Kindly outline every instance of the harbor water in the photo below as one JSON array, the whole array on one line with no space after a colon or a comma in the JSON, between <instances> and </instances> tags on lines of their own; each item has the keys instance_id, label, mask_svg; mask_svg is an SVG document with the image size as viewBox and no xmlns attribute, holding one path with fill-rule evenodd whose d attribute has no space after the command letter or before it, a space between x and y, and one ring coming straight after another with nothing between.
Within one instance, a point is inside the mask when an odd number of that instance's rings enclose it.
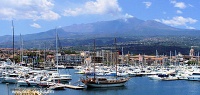
<instances>
[{"instance_id":1,"label":"harbor water","mask_svg":"<svg viewBox=\"0 0 200 95\"><path fill-rule=\"evenodd\" d=\"M48 95L200 95L200 82L198 81L177 80L171 81L152 80L151 80L147 77L143 76L144 77L133 77L126 83L124 87L120 87L104 88L88 88L81 90L76 90L67 88L64 90L55 90L51 91ZM18 86L15 84L7 84L1 83L0 86L0 95L14 95L13 90ZM72 76L72 80L69 82L72 84L78 81L82 75L81 74L77 74L73 73L76 71L73 69L60 69L60 72L64 73L66 72L71 74Z\"/></svg>"}]
</instances>

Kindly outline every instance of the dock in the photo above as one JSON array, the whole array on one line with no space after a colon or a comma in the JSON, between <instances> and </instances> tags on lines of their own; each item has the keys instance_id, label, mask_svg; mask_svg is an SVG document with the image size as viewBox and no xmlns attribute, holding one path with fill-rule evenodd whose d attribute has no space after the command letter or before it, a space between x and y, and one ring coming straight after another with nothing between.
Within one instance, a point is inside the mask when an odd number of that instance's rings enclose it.
<instances>
[{"instance_id":1,"label":"dock","mask_svg":"<svg viewBox=\"0 0 200 95\"><path fill-rule=\"evenodd\" d=\"M80 86L69 85L65 85L66 88L68 88L80 90L85 88L86 87Z\"/></svg>"},{"instance_id":2,"label":"dock","mask_svg":"<svg viewBox=\"0 0 200 95\"><path fill-rule=\"evenodd\" d=\"M58 85L65 86L67 88L78 90L85 89L85 87L83 86L78 86L67 84L60 84Z\"/></svg>"}]
</instances>

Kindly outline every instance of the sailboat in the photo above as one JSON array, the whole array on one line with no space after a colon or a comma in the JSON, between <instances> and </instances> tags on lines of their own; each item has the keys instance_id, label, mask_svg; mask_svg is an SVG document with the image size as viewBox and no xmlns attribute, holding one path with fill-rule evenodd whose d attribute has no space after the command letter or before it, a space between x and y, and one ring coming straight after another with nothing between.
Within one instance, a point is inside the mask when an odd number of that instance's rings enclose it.
<instances>
[{"instance_id":1,"label":"sailboat","mask_svg":"<svg viewBox=\"0 0 200 95\"><path fill-rule=\"evenodd\" d=\"M19 78L18 79L18 74L14 73L7 72L7 71L6 69L5 73L6 71L5 76L1 76L0 78L0 82L5 83L16 83ZM14 43L14 24L12 19L12 24L13 38L13 59L12 57L13 62L10 61L8 66L11 67L9 66L14 67L15 63L15 59L14 54L15 56ZM6 66L5 68L7 68Z\"/></svg>"},{"instance_id":2,"label":"sailboat","mask_svg":"<svg viewBox=\"0 0 200 95\"><path fill-rule=\"evenodd\" d=\"M56 30L56 59L57 69L57 73L55 73L51 76L53 76L52 79L52 80L56 81L67 82L72 79L70 74L59 74L58 65L58 41L57 43L58 38L57 29Z\"/></svg>"},{"instance_id":3,"label":"sailboat","mask_svg":"<svg viewBox=\"0 0 200 95\"><path fill-rule=\"evenodd\" d=\"M114 78L102 77L97 77L95 73L95 60L94 63L94 67L93 65L94 69L94 76L90 78L89 79L86 75L86 78L81 78L81 82L83 83L88 87L95 87L99 88L112 87L117 87L124 86L126 82L131 78L127 77L122 77L118 78L117 75L117 56L116 58L116 76ZM94 58L92 59L95 59L95 39L94 42ZM117 54L117 52L114 53ZM116 38L115 41L116 43Z\"/></svg>"}]
</instances>

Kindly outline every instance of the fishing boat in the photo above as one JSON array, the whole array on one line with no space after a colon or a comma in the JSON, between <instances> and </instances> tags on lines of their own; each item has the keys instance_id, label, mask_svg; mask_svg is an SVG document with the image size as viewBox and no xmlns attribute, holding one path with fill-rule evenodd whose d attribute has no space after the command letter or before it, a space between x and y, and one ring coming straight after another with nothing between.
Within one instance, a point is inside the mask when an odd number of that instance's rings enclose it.
<instances>
[{"instance_id":1,"label":"fishing boat","mask_svg":"<svg viewBox=\"0 0 200 95\"><path fill-rule=\"evenodd\" d=\"M91 78L81 79L82 82L86 85L88 86L86 87L100 87L98 88L107 87L115 87L124 86L125 84L129 79L130 78L114 78L116 79L112 78L110 79L106 77L94 77L96 78Z\"/></svg>"},{"instance_id":2,"label":"fishing boat","mask_svg":"<svg viewBox=\"0 0 200 95\"><path fill-rule=\"evenodd\" d=\"M127 77L117 77L117 52L115 53L116 57L115 56L116 60L115 58L116 62L116 66L115 64L116 70L115 68L116 72L116 76L111 78L107 77L99 77L95 75L97 74L93 73L95 74L93 76L95 77L90 78L92 77L88 78L86 75L86 78L81 78L81 82L83 83L88 87L95 87L100 88L111 87L115 87L124 86L126 82L131 78ZM95 60L96 59L95 56L96 58L95 53L95 39L94 42L94 55L92 59L94 60L92 61L94 63L93 65L94 69L93 69L94 71L92 72L95 72L95 65L96 61ZM116 38L115 41L116 43Z\"/></svg>"}]
</instances>

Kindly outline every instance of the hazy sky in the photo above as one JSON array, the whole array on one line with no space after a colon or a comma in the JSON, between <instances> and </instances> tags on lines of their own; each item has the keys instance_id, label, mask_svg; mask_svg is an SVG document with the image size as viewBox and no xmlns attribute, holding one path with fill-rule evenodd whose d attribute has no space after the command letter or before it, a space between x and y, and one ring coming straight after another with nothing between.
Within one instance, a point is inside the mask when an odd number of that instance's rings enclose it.
<instances>
[{"instance_id":1,"label":"hazy sky","mask_svg":"<svg viewBox=\"0 0 200 95\"><path fill-rule=\"evenodd\" d=\"M74 24L89 23L100 21L104 21L122 18L124 19L134 17L144 20L155 20L168 25L179 28L186 29L196 29L200 30L200 0L0 0L0 36L5 35L12 35L12 25L11 21L14 21L15 30L15 34L18 35L21 33L22 35L26 34L30 34L34 33L43 32L56 27L60 27Z\"/></svg>"}]
</instances>

